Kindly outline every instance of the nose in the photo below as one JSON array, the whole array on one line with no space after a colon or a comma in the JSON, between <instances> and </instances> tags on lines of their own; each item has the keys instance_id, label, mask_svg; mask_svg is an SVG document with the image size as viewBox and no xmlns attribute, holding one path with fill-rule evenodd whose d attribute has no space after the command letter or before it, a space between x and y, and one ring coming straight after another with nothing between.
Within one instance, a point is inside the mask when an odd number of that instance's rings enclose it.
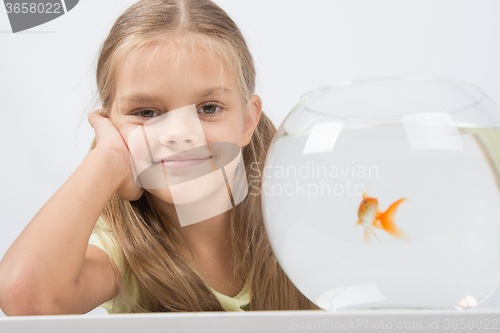
<instances>
[{"instance_id":1,"label":"nose","mask_svg":"<svg viewBox=\"0 0 500 333\"><path fill-rule=\"evenodd\" d=\"M175 110L166 113L162 123L161 130L159 138L160 144L178 152L197 146L200 141L204 141L204 137L200 121L198 117L193 115L189 112L179 110Z\"/></svg>"}]
</instances>

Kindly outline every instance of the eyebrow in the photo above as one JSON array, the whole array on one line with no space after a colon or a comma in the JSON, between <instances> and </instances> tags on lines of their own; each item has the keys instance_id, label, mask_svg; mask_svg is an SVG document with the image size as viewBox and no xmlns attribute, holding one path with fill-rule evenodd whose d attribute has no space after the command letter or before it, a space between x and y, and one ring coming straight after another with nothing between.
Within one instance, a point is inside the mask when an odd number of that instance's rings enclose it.
<instances>
[{"instance_id":1,"label":"eyebrow","mask_svg":"<svg viewBox=\"0 0 500 333\"><path fill-rule=\"evenodd\" d=\"M119 99L120 103L150 103L158 101L162 99L158 96L137 93L133 93L124 96ZM197 97L205 98L215 94L231 94L231 90L225 87L221 86L222 87L217 87L209 88L198 93Z\"/></svg>"},{"instance_id":2,"label":"eyebrow","mask_svg":"<svg viewBox=\"0 0 500 333\"><path fill-rule=\"evenodd\" d=\"M231 94L231 90L228 89L228 88L221 86L219 87L215 87L207 89L199 93L200 97L207 97L211 95L219 93L222 94L228 93L226 94Z\"/></svg>"}]
</instances>

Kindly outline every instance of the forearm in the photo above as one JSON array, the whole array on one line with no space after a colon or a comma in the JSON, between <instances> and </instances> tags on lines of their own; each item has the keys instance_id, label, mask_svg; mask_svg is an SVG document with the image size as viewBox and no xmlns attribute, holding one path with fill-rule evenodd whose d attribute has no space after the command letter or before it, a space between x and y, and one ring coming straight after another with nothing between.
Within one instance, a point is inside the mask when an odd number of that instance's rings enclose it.
<instances>
[{"instance_id":1,"label":"forearm","mask_svg":"<svg viewBox=\"0 0 500 333\"><path fill-rule=\"evenodd\" d=\"M71 294L71 288L76 287L78 277L84 261L88 240L97 219L109 199L119 186L121 171L116 162L118 157L111 151L96 148L89 153L75 171L61 187L45 204L34 217L8 250L0 263L0 307L4 307L5 300L29 298L35 304L37 300L32 298L59 299L62 291Z\"/></svg>"}]
</instances>

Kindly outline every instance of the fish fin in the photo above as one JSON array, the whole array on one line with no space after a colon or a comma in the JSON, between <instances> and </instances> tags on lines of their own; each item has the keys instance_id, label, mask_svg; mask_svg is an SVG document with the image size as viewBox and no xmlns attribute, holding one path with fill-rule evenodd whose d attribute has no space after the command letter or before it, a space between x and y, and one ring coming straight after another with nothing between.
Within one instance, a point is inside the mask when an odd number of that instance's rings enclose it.
<instances>
[{"instance_id":1,"label":"fish fin","mask_svg":"<svg viewBox=\"0 0 500 333\"><path fill-rule=\"evenodd\" d=\"M381 242L383 242L379 239L381 238L378 238L378 237L374 231L370 228L369 231L370 229L370 231L375 237L376 238Z\"/></svg>"},{"instance_id":2,"label":"fish fin","mask_svg":"<svg viewBox=\"0 0 500 333\"><path fill-rule=\"evenodd\" d=\"M403 198L393 203L385 212L379 214L379 219L384 230L394 237L408 241L409 241L409 237L394 224L394 216L396 212L397 208L402 202L407 199Z\"/></svg>"},{"instance_id":3,"label":"fish fin","mask_svg":"<svg viewBox=\"0 0 500 333\"><path fill-rule=\"evenodd\" d=\"M366 193L366 191L363 191L363 200L365 200L367 198Z\"/></svg>"},{"instance_id":4,"label":"fish fin","mask_svg":"<svg viewBox=\"0 0 500 333\"><path fill-rule=\"evenodd\" d=\"M361 221L363 220L359 219L356 224L357 225L359 225L363 222Z\"/></svg>"},{"instance_id":5,"label":"fish fin","mask_svg":"<svg viewBox=\"0 0 500 333\"><path fill-rule=\"evenodd\" d=\"M370 245L371 243L370 235L369 234L368 229L365 229L364 234L364 240L366 244L366 245Z\"/></svg>"}]
</instances>

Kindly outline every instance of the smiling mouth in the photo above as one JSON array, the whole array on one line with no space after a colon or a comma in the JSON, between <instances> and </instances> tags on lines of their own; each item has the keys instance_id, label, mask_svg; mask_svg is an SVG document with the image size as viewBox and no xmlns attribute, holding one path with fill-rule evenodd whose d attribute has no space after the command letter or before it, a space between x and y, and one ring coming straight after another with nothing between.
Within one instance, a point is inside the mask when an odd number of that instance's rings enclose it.
<instances>
[{"instance_id":1,"label":"smiling mouth","mask_svg":"<svg viewBox=\"0 0 500 333\"><path fill-rule=\"evenodd\" d=\"M162 165L163 168L170 169L177 169L186 168L198 165L210 160L211 156L209 157L203 158L181 159L174 159L170 160L166 159L163 159L159 162L158 163Z\"/></svg>"}]
</instances>

